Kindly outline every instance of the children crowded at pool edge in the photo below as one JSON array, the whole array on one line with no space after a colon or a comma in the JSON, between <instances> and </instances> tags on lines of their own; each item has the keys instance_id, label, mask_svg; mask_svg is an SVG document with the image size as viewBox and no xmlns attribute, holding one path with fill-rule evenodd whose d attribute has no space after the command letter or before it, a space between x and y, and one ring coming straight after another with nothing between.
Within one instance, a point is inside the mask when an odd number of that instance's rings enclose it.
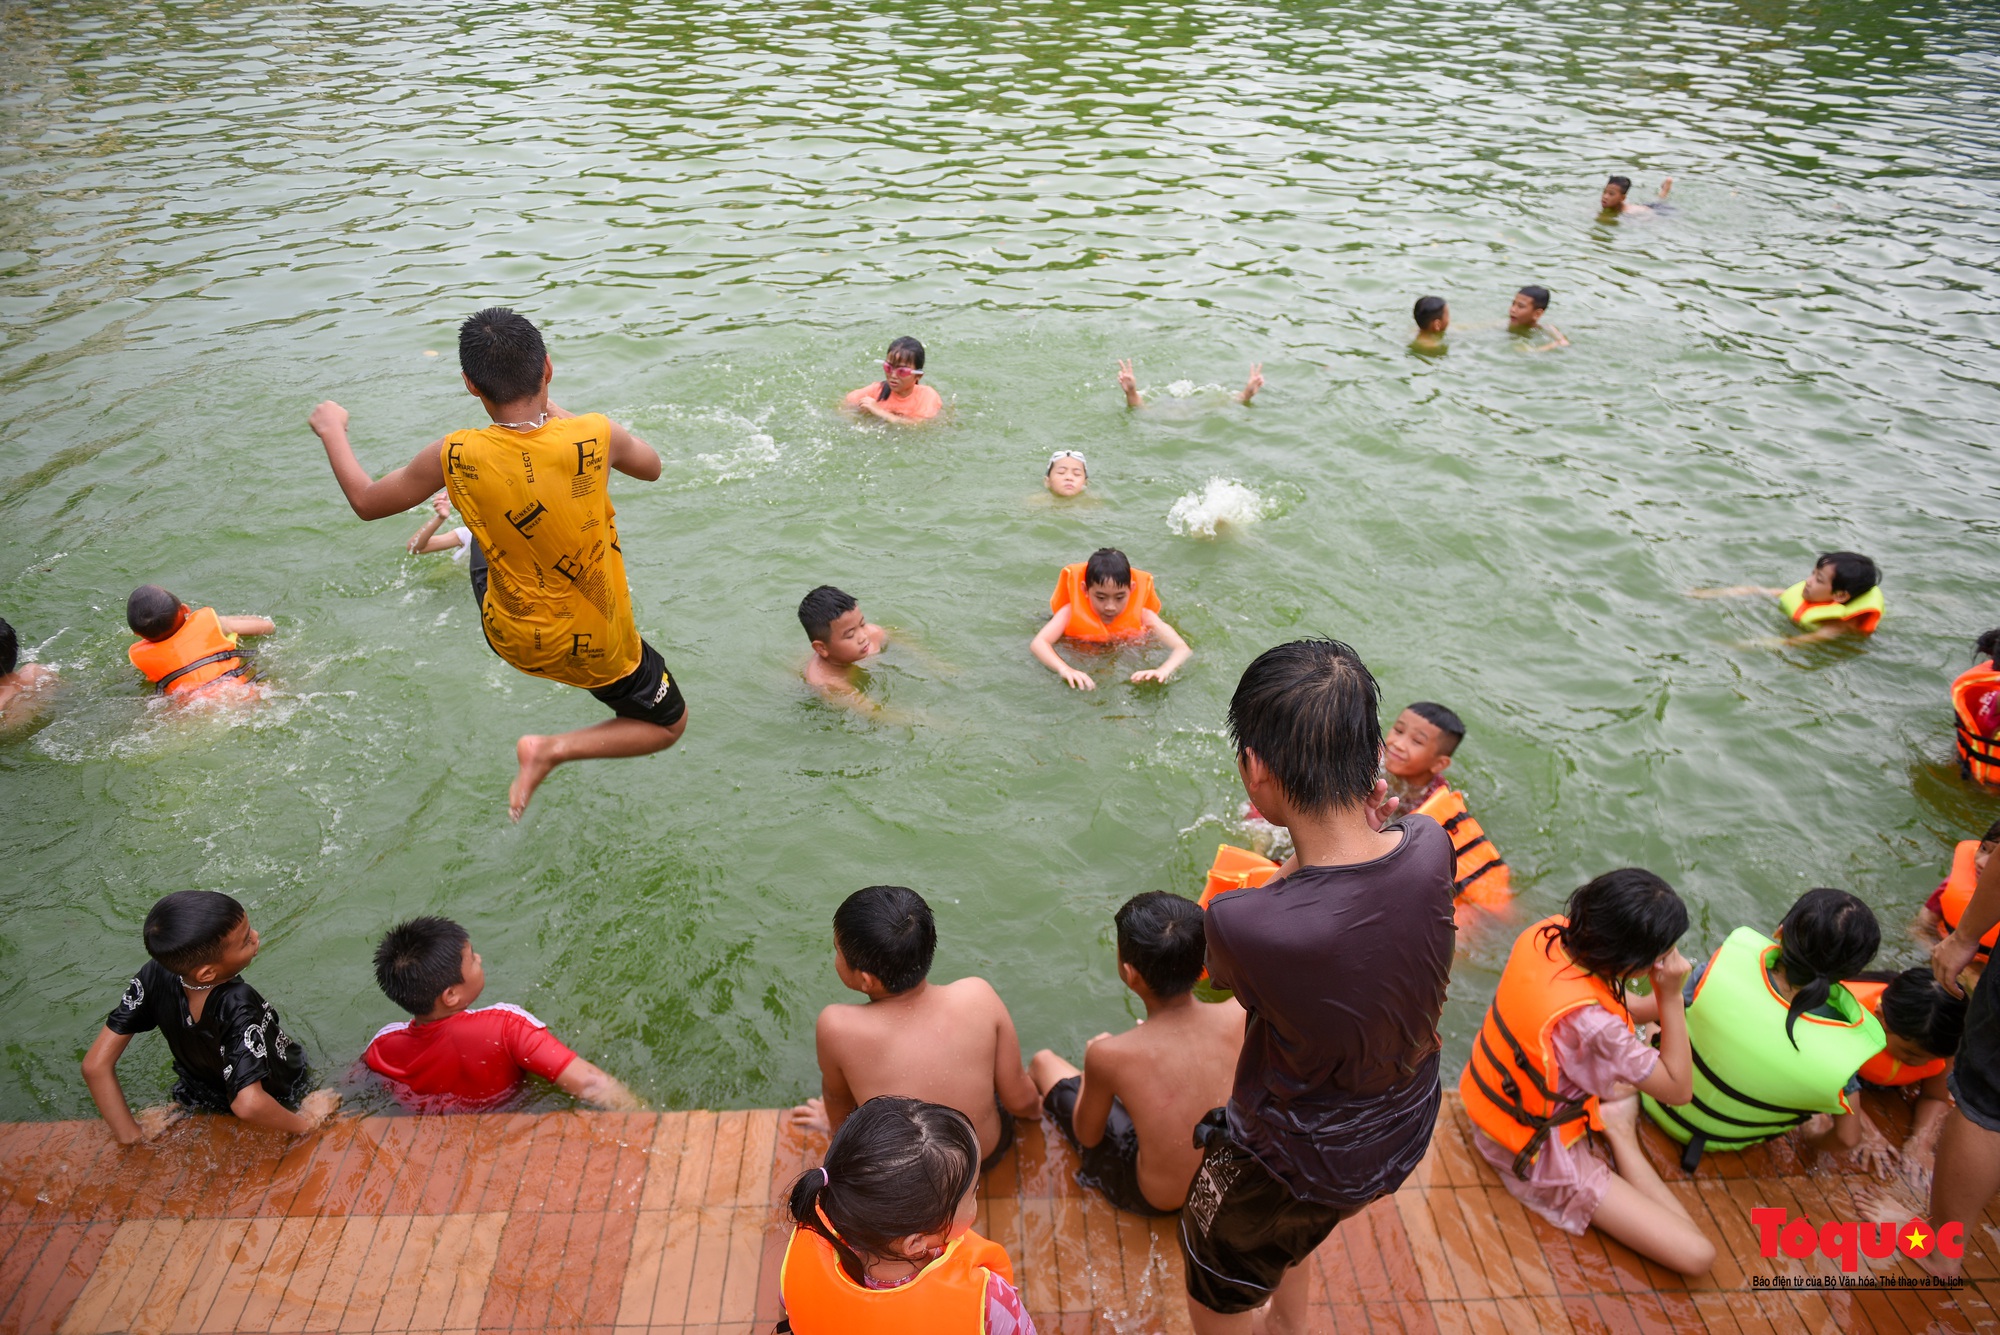
<instances>
[{"instance_id":1,"label":"children crowded at pool edge","mask_svg":"<svg viewBox=\"0 0 2000 1335\"><path fill-rule=\"evenodd\" d=\"M1834 639L1849 631L1872 635L1886 610L1880 588L1881 572L1872 558L1851 551L1822 552L1806 577L1788 588L1735 586L1693 589L1689 596L1697 598L1768 597L1777 599L1781 610L1805 632L1776 641L1790 646Z\"/></svg>"},{"instance_id":2,"label":"children crowded at pool edge","mask_svg":"<svg viewBox=\"0 0 2000 1335\"><path fill-rule=\"evenodd\" d=\"M889 421L916 422L936 417L943 403L937 391L920 383L924 372L925 352L923 344L913 337L903 336L892 341L881 364L883 376L880 381L853 391L846 396L844 404L847 408Z\"/></svg>"},{"instance_id":3,"label":"children crowded at pool edge","mask_svg":"<svg viewBox=\"0 0 2000 1335\"><path fill-rule=\"evenodd\" d=\"M186 696L216 683L244 680L250 671L249 652L239 647L239 638L275 634L275 624L268 618L246 615L221 617L209 606L194 611L173 594L156 585L141 585L127 598L128 627L141 638L128 647L128 658L161 693Z\"/></svg>"},{"instance_id":4,"label":"children crowded at pool edge","mask_svg":"<svg viewBox=\"0 0 2000 1335\"><path fill-rule=\"evenodd\" d=\"M1137 409L1145 407L1145 400L1138 386L1132 361L1128 358L1119 360L1117 364L1117 383L1123 394L1128 408ZM1232 395L1234 401L1245 404L1250 403L1265 384L1261 363L1253 363L1243 388Z\"/></svg>"},{"instance_id":5,"label":"children crowded at pool edge","mask_svg":"<svg viewBox=\"0 0 2000 1335\"><path fill-rule=\"evenodd\" d=\"M82 1073L94 1101L118 1142L129 1145L157 1136L178 1109L223 1112L260 1127L295 1134L311 1131L336 1109L341 1099L333 1090L313 1090L313 1076L302 1047L284 1031L276 1012L241 975L260 950L260 940L240 902L227 895L207 890L183 890L156 901L144 922L143 937L149 960L131 980L83 1060ZM170 1050L175 1078L172 1107L149 1109L134 1117L115 1071L133 1037L157 1028Z\"/></svg>"},{"instance_id":6,"label":"children crowded at pool edge","mask_svg":"<svg viewBox=\"0 0 2000 1335\"><path fill-rule=\"evenodd\" d=\"M815 1047L822 1078L822 1096L792 1110L793 1125L837 1131L856 1109L882 1094L905 1095L944 1104L966 1115L977 1132L981 1170L992 1166L1015 1140L1014 1117L1036 1117L1041 1097L1022 1066L1018 1037L1008 1009L987 980L971 976L943 985L927 981L936 948L935 922L928 902L908 887L870 886L849 895L834 913L834 967L841 984L867 997L866 1004L834 1004L822 1009L815 1026Z\"/></svg>"},{"instance_id":7,"label":"children crowded at pool edge","mask_svg":"<svg viewBox=\"0 0 2000 1335\"><path fill-rule=\"evenodd\" d=\"M888 630L867 621L854 597L831 585L822 585L810 591L801 601L797 614L813 651L802 669L805 683L828 702L856 706L867 705L855 682L858 664L882 652L890 638Z\"/></svg>"},{"instance_id":8,"label":"children crowded at pool edge","mask_svg":"<svg viewBox=\"0 0 2000 1335\"><path fill-rule=\"evenodd\" d=\"M1106 644L1157 635L1169 650L1169 657L1157 668L1137 670L1128 677L1131 683L1165 682L1193 653L1179 633L1159 616L1161 604L1150 573L1133 568L1122 551L1102 547L1086 560L1064 567L1049 601L1051 616L1030 642L1030 653L1074 689L1094 690L1096 679L1064 661L1054 647L1061 638Z\"/></svg>"},{"instance_id":9,"label":"children crowded at pool edge","mask_svg":"<svg viewBox=\"0 0 2000 1335\"><path fill-rule=\"evenodd\" d=\"M424 447L411 462L375 480L359 463L347 436L348 411L332 401L321 402L308 419L354 514L369 521L404 512L444 487L478 539L471 572L487 643L519 671L585 689L617 717L558 735L523 735L516 744L517 773L508 794L509 816L518 821L539 784L559 765L576 760L643 756L667 749L680 739L688 722L684 697L657 650L642 639L636 626L608 486L612 470L646 482L659 479L662 462L649 444L600 413L567 413L548 396L554 365L533 322L505 307L480 310L460 328L459 353L464 385L484 406L491 425L452 433Z\"/></svg>"}]
</instances>

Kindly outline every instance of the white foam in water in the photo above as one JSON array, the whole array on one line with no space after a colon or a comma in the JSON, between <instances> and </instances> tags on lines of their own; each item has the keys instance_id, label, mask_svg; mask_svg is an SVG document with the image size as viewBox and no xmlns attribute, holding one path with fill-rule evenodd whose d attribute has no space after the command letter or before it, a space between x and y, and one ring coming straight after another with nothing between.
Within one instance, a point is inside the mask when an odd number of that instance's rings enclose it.
<instances>
[{"instance_id":1,"label":"white foam in water","mask_svg":"<svg viewBox=\"0 0 2000 1335\"><path fill-rule=\"evenodd\" d=\"M1232 479L1212 477L1202 491L1188 493L1177 500L1169 510L1167 518L1170 527L1176 534L1209 538L1217 536L1218 526L1225 523L1240 526L1256 523L1269 508L1265 499L1249 487Z\"/></svg>"}]
</instances>

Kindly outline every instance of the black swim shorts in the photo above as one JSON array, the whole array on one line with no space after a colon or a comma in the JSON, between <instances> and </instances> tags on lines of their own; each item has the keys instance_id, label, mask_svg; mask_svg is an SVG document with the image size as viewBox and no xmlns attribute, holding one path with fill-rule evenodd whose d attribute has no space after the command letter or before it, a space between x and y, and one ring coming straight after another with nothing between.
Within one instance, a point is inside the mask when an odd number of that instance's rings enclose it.
<instances>
[{"instance_id":1,"label":"black swim shorts","mask_svg":"<svg viewBox=\"0 0 2000 1335\"><path fill-rule=\"evenodd\" d=\"M679 722L686 710L685 701L678 687L666 670L662 656L648 643L642 640L640 662L630 674L608 686L591 689L589 693L620 717L636 719L663 727L670 727Z\"/></svg>"},{"instance_id":2,"label":"black swim shorts","mask_svg":"<svg viewBox=\"0 0 2000 1335\"><path fill-rule=\"evenodd\" d=\"M1065 1138L1079 1151L1082 1163L1075 1180L1081 1185L1097 1192L1118 1209L1144 1216L1163 1216L1174 1212L1156 1208L1146 1199L1140 1187L1137 1170L1139 1145L1136 1129L1123 1105L1114 1097L1101 1140L1094 1147L1081 1147L1073 1127L1074 1112L1081 1086L1081 1076L1072 1076L1056 1082L1044 1097L1043 1107Z\"/></svg>"},{"instance_id":3,"label":"black swim shorts","mask_svg":"<svg viewBox=\"0 0 2000 1335\"><path fill-rule=\"evenodd\" d=\"M1000 1130L995 1149L981 1161L980 1170L982 1175L991 1171L1014 1145L1017 1133L1014 1115L1005 1107L996 1090L994 1098L995 1106L998 1113Z\"/></svg>"},{"instance_id":4,"label":"black swim shorts","mask_svg":"<svg viewBox=\"0 0 2000 1335\"><path fill-rule=\"evenodd\" d=\"M1196 1129L1197 1144L1205 1140L1206 1152L1183 1208L1179 1230L1188 1294L1195 1301L1220 1315L1248 1312L1268 1301L1288 1269L1306 1260L1339 1223L1359 1211L1360 1206L1333 1206L1299 1199L1249 1152L1228 1138L1223 1109L1217 1108Z\"/></svg>"},{"instance_id":5,"label":"black swim shorts","mask_svg":"<svg viewBox=\"0 0 2000 1335\"><path fill-rule=\"evenodd\" d=\"M2000 977L1972 989L1967 1007L1961 1043L1946 1083L1961 1112L1976 1125L1989 1132L2000 1132Z\"/></svg>"}]
</instances>

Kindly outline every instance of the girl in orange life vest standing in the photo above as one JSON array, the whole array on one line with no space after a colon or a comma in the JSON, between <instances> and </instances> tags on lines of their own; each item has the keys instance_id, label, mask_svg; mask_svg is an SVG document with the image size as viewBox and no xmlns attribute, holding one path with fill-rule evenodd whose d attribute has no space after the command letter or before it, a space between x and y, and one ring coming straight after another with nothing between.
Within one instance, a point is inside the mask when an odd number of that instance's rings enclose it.
<instances>
[{"instance_id":1,"label":"girl in orange life vest standing","mask_svg":"<svg viewBox=\"0 0 2000 1335\"><path fill-rule=\"evenodd\" d=\"M128 626L142 638L128 647L128 658L163 694L185 695L219 680L245 680L249 671L249 652L238 648L238 637L274 634L275 623L260 616L218 616L211 606L192 611L172 593L156 585L145 585L135 589L128 599Z\"/></svg>"},{"instance_id":2,"label":"girl in orange life vest standing","mask_svg":"<svg viewBox=\"0 0 2000 1335\"><path fill-rule=\"evenodd\" d=\"M1626 868L1603 874L1571 894L1565 913L1529 926L1516 940L1460 1085L1476 1148L1499 1172L1505 1186L1531 1210L1575 1236L1595 1226L1655 1261L1690 1276L1708 1272L1716 1249L1654 1170L1637 1140L1638 1090L1679 1106L1693 1095L1692 1064L1681 988L1691 966L1674 946L1689 922L1685 905L1666 881L1642 869ZM1602 1132L1616 1159L1615 1168L1580 1142L1586 1127ZM1661 1039L1657 1053L1635 1035L1634 1024L1658 1019ZM1651 995L1629 997L1626 983L1642 973L1651 979Z\"/></svg>"},{"instance_id":3,"label":"girl in orange life vest standing","mask_svg":"<svg viewBox=\"0 0 2000 1335\"><path fill-rule=\"evenodd\" d=\"M1920 1192L1928 1193L1937 1140L1952 1107L1945 1076L1962 1039L1967 1001L1944 990L1927 964L1899 972L1870 972L1844 984L1857 1001L1883 1024L1885 1048L1861 1067L1858 1076L1865 1084L1897 1090L1917 1089L1918 1097L1909 1134L1899 1152L1889 1151L1899 1161L1905 1179Z\"/></svg>"},{"instance_id":4,"label":"girl in orange life vest standing","mask_svg":"<svg viewBox=\"0 0 2000 1335\"><path fill-rule=\"evenodd\" d=\"M1169 657L1158 668L1138 670L1128 678L1132 683L1165 682L1193 653L1176 630L1159 616L1160 603L1151 574L1133 568L1121 550L1101 548L1086 561L1064 566L1050 600L1051 616L1030 643L1031 654L1075 689L1094 690L1097 683L1090 675L1068 664L1055 652L1055 641L1065 637L1087 642L1108 643L1157 635L1170 649Z\"/></svg>"},{"instance_id":5,"label":"girl in orange life vest standing","mask_svg":"<svg viewBox=\"0 0 2000 1335\"><path fill-rule=\"evenodd\" d=\"M1975 665L1952 681L1951 696L1955 716L1956 746L1963 777L1985 784L2000 784L2000 669L2000 627L1981 634L1975 645Z\"/></svg>"},{"instance_id":6,"label":"girl in orange life vest standing","mask_svg":"<svg viewBox=\"0 0 2000 1335\"><path fill-rule=\"evenodd\" d=\"M1034 1327L1012 1282L1011 1263L1003 1248L970 1230L977 1213L979 1143L971 1122L956 1110L910 1098L881 1095L862 1104L835 1132L822 1166L804 1172L791 1189L788 1205L796 1226L781 1264L780 1289L786 1315L777 1330L813 1335L1034 1335Z\"/></svg>"}]
</instances>

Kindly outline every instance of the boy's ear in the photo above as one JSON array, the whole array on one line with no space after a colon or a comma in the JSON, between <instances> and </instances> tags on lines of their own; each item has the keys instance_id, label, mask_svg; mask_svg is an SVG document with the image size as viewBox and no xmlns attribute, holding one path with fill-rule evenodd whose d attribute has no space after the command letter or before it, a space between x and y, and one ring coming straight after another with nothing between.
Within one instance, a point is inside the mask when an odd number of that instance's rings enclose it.
<instances>
[{"instance_id":1,"label":"boy's ear","mask_svg":"<svg viewBox=\"0 0 2000 1335\"><path fill-rule=\"evenodd\" d=\"M1440 754L1432 766L1431 771L1433 777L1440 777L1450 768L1453 758L1450 754Z\"/></svg>"},{"instance_id":2,"label":"boy's ear","mask_svg":"<svg viewBox=\"0 0 2000 1335\"><path fill-rule=\"evenodd\" d=\"M468 393L483 400L483 396L470 380L468 375L461 371L461 379Z\"/></svg>"},{"instance_id":3,"label":"boy's ear","mask_svg":"<svg viewBox=\"0 0 2000 1335\"><path fill-rule=\"evenodd\" d=\"M817 639L813 639L810 643L813 651L816 656L822 659L828 658L827 646L825 641Z\"/></svg>"},{"instance_id":4,"label":"boy's ear","mask_svg":"<svg viewBox=\"0 0 2000 1335\"><path fill-rule=\"evenodd\" d=\"M1137 970L1128 963L1120 961L1117 966L1118 975L1122 983L1129 989L1136 993L1140 991L1143 981Z\"/></svg>"},{"instance_id":5,"label":"boy's ear","mask_svg":"<svg viewBox=\"0 0 2000 1335\"><path fill-rule=\"evenodd\" d=\"M553 365L552 358L545 353L545 357L541 389L546 392L553 379Z\"/></svg>"},{"instance_id":6,"label":"boy's ear","mask_svg":"<svg viewBox=\"0 0 2000 1335\"><path fill-rule=\"evenodd\" d=\"M1832 591L1830 594L1830 601L1836 604L1843 604L1851 600L1853 596L1851 593L1842 591Z\"/></svg>"}]
</instances>

